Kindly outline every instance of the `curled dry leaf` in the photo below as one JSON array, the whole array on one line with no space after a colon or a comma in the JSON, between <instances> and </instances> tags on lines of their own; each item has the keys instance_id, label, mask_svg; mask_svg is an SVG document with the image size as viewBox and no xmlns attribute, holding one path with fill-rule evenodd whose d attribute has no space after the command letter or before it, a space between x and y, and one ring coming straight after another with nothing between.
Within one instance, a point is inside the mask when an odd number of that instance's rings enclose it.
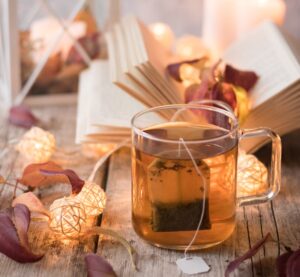
<instances>
[{"instance_id":1,"label":"curled dry leaf","mask_svg":"<svg viewBox=\"0 0 300 277\"><path fill-rule=\"evenodd\" d=\"M279 256L276 261L277 272L279 277L287 277L286 271L287 267L287 262L292 254L295 252L291 251L289 252L287 252Z\"/></svg>"},{"instance_id":2,"label":"curled dry leaf","mask_svg":"<svg viewBox=\"0 0 300 277\"><path fill-rule=\"evenodd\" d=\"M12 207L14 207L19 204L23 204L27 206L31 213L32 212L40 213L49 217L49 213L40 200L31 192L26 192L28 193L24 193L15 198L12 203Z\"/></svg>"},{"instance_id":3,"label":"curled dry leaf","mask_svg":"<svg viewBox=\"0 0 300 277\"><path fill-rule=\"evenodd\" d=\"M56 171L63 170L62 167L53 162L49 161L50 162L42 163L30 164L24 169L22 177L17 180L23 185L36 188L36 187L40 187L50 185L56 183L66 183L69 181L68 180L65 176L61 175L57 176L48 176L41 173L40 170L51 170Z\"/></svg>"},{"instance_id":4,"label":"curled dry leaf","mask_svg":"<svg viewBox=\"0 0 300 277\"><path fill-rule=\"evenodd\" d=\"M65 170L56 170L40 169L41 174L42 174L49 177L62 176L63 176L67 177L72 187L72 193L77 194L80 192L85 182L81 179L79 177L74 171L69 169Z\"/></svg>"},{"instance_id":5,"label":"curled dry leaf","mask_svg":"<svg viewBox=\"0 0 300 277\"><path fill-rule=\"evenodd\" d=\"M299 249L293 253L289 258L286 265L286 269L287 277L297 277L299 276L300 268L300 249Z\"/></svg>"},{"instance_id":6,"label":"curled dry leaf","mask_svg":"<svg viewBox=\"0 0 300 277\"><path fill-rule=\"evenodd\" d=\"M1 175L0 176L0 184L4 184L6 182L5 178Z\"/></svg>"},{"instance_id":7,"label":"curled dry leaf","mask_svg":"<svg viewBox=\"0 0 300 277\"><path fill-rule=\"evenodd\" d=\"M225 277L229 277L230 273L231 273L237 268L238 268L241 263L247 259L249 259L255 255L260 249L271 237L270 233L268 233L264 238L259 241L243 255L230 262L227 267L225 273Z\"/></svg>"},{"instance_id":8,"label":"curled dry leaf","mask_svg":"<svg viewBox=\"0 0 300 277\"><path fill-rule=\"evenodd\" d=\"M18 106L14 106L10 108L9 115L9 122L14 125L17 126L25 128L30 128L35 125L37 125L39 121L35 115L34 116L30 109L24 106L20 105Z\"/></svg>"},{"instance_id":9,"label":"curled dry leaf","mask_svg":"<svg viewBox=\"0 0 300 277\"><path fill-rule=\"evenodd\" d=\"M299 250L287 252L283 254L278 257L276 263L278 276L281 277L297 277L299 276L300 268L300 249L297 249Z\"/></svg>"},{"instance_id":10,"label":"curled dry leaf","mask_svg":"<svg viewBox=\"0 0 300 277\"><path fill-rule=\"evenodd\" d=\"M92 253L85 255L85 261L87 269L88 274L86 275L89 277L99 277L103 276L108 277L115 277L117 276L112 267L106 260L98 255Z\"/></svg>"},{"instance_id":11,"label":"curled dry leaf","mask_svg":"<svg viewBox=\"0 0 300 277\"><path fill-rule=\"evenodd\" d=\"M213 98L219 95L214 95L212 94L212 90L216 87L218 83L217 80L217 70L221 62L221 60L219 60L213 65L209 68L202 70L201 77L201 83L192 85L186 89L185 94L185 102L188 103L194 101L206 99L215 100L219 100L221 99Z\"/></svg>"},{"instance_id":12,"label":"curled dry leaf","mask_svg":"<svg viewBox=\"0 0 300 277\"><path fill-rule=\"evenodd\" d=\"M235 92L232 85L228 83L222 82L217 82L212 89L212 94L211 99L215 100L219 100L224 102L228 104L232 109L233 111L236 109L237 105L237 100Z\"/></svg>"},{"instance_id":13,"label":"curled dry leaf","mask_svg":"<svg viewBox=\"0 0 300 277\"><path fill-rule=\"evenodd\" d=\"M173 79L174 79L179 82L180 82L184 81L181 79L180 72L180 68L183 64L187 64L195 66L197 68L202 68L207 60L207 59L208 58L204 57L200 59L198 59L188 60L176 63L170 64L167 67L167 71Z\"/></svg>"},{"instance_id":14,"label":"curled dry leaf","mask_svg":"<svg viewBox=\"0 0 300 277\"><path fill-rule=\"evenodd\" d=\"M230 65L226 65L224 73L224 81L231 84L244 88L247 91L251 90L254 86L258 80L258 76L255 72L251 71L245 71L239 70Z\"/></svg>"},{"instance_id":15,"label":"curled dry leaf","mask_svg":"<svg viewBox=\"0 0 300 277\"><path fill-rule=\"evenodd\" d=\"M21 263L31 262L35 262L41 259L44 255L37 255L32 252L29 245L28 240L28 236L27 234L30 222L30 211L26 206L21 204L17 204L14 208L10 208L6 210L0 212L0 252L4 254L12 259Z\"/></svg>"}]
</instances>

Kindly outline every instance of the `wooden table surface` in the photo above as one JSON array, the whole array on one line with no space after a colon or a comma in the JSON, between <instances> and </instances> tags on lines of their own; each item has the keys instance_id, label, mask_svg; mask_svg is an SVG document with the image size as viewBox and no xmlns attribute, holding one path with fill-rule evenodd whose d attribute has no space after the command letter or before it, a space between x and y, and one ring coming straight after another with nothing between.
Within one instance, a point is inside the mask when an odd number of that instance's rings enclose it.
<instances>
[{"instance_id":1,"label":"wooden table surface","mask_svg":"<svg viewBox=\"0 0 300 277\"><path fill-rule=\"evenodd\" d=\"M121 233L137 250L137 258L138 272L132 270L127 252L121 245L107 237L98 238L93 237L86 241L66 243L55 239L44 223L32 223L30 227L30 241L36 251L46 254L41 261L30 264L20 264L0 254L0 276L52 276L87 276L84 261L84 253L94 252L106 258L113 266L119 276L184 276L177 268L175 262L177 258L182 257L182 252L170 251L157 248L147 244L134 233L131 224L131 202L130 154L129 149L124 148L112 156L108 164L101 169L97 177L97 182L106 189L108 201L103 216L97 220L96 224L113 229ZM235 276L276 276L274 262L279 250L284 251L284 245L293 248L298 248L300 240L300 186L299 182L300 174L300 163L296 154L300 153L300 144L295 143L299 134L293 134L284 141L284 153L282 189L278 197L271 203L256 206L237 209L237 226L233 235L223 244L208 250L196 252L195 255L202 256L211 267L211 272L200 276L224 276L224 271L229 261L242 254L252 245L269 232L276 240L278 235L281 245L274 243L270 243L252 259L242 264ZM50 131L55 134L58 146L71 148L79 146L73 146L76 108L72 106L35 108L34 112L43 119L51 123ZM20 175L24 163L21 157L12 150L1 161L0 174L12 181ZM77 157L64 162L64 167L73 169L83 178L87 178L92 170L95 160L81 157ZM9 140L19 138L25 130L8 125L3 121L1 125L0 136L2 149ZM39 193L46 204L50 202L50 198L57 197L63 193L68 193L69 189L65 186L57 186L53 188L41 189ZM0 209L10 206L13 195L13 187L3 186L0 189Z\"/></svg>"},{"instance_id":2,"label":"wooden table surface","mask_svg":"<svg viewBox=\"0 0 300 277\"><path fill-rule=\"evenodd\" d=\"M0 254L0 276L20 277L18 276L60 277L87 276L83 257L87 253L94 252L106 258L113 266L119 276L156 276L188 276L180 273L175 263L176 259L183 256L182 252L163 250L149 245L140 239L134 232L131 225L131 195L130 158L129 149L123 149L111 157L106 165L98 172L97 183L106 189L108 201L103 216L95 220L95 224L110 228L120 232L134 246L138 253L137 258L138 271L132 270L127 252L121 245L107 237L92 237L86 241L74 242L67 242L56 240L48 229L46 224L32 223L30 227L30 242L36 252L45 253L44 258L38 262L30 264L20 264ZM276 276L275 267L275 259L280 251L285 251L284 247L298 248L300 244L300 158L300 145L299 138L300 132L296 132L283 139L282 189L280 193L272 203L237 209L237 224L234 234L224 243L214 248L194 253L204 258L211 267L211 271L200 276L224 276L224 272L228 262L247 251L254 243L270 232L273 238L281 243L269 243L252 259L243 263L235 273L235 276ZM58 146L73 149L79 148L74 145L76 109L74 106L38 107L34 111L40 118L51 123L50 131L55 134ZM25 164L20 156L12 150L1 160L0 169L0 174L9 180L13 180L20 175ZM299 16L300 4L299 0L287 0L287 15L285 27L300 39L300 29ZM64 167L74 169L83 179L88 177L96 161L80 156L64 161ZM8 146L10 140L19 138L25 130L7 125L3 118L0 122L0 150ZM44 203L49 204L54 198L69 193L69 187L61 185L53 188L40 189L39 193ZM10 206L13 195L13 188L3 184L0 188L0 210ZM262 158L268 160L268 152L266 147L258 154Z\"/></svg>"}]
</instances>

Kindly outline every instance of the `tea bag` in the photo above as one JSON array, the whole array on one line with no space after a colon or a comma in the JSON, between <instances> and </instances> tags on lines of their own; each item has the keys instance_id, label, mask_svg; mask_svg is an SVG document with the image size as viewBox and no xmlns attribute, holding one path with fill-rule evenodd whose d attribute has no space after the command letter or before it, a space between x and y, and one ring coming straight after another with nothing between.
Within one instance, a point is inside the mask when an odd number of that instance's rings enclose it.
<instances>
[{"instance_id":1,"label":"tea bag","mask_svg":"<svg viewBox=\"0 0 300 277\"><path fill-rule=\"evenodd\" d=\"M152 227L153 231L158 232L191 231L197 230L198 224L204 207L203 219L199 230L211 229L211 225L209 215L209 201L207 197L204 204L204 184L203 180L198 174L192 161L188 159L169 159L157 158L147 167L147 178L150 200L152 204ZM210 170L206 163L199 159L194 160L198 168L205 180L206 184L209 184ZM206 187L206 195L208 195L208 187Z\"/></svg>"}]
</instances>

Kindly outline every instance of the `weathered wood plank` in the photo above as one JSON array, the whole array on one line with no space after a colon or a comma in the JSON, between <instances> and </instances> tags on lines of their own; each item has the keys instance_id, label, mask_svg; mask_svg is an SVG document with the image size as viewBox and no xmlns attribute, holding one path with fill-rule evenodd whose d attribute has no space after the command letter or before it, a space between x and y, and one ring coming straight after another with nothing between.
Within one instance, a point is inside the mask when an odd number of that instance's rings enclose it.
<instances>
[{"instance_id":1,"label":"weathered wood plank","mask_svg":"<svg viewBox=\"0 0 300 277\"><path fill-rule=\"evenodd\" d=\"M110 261L120 276L182 276L175 265L175 260L183 255L179 252L164 250L152 246L146 243L135 234L131 225L131 209L130 156L128 150L122 150L112 158L110 166L107 187L108 203L103 217L102 224L103 227L111 228L122 233L132 244L137 249L138 255L138 272L134 272L131 268L128 256L125 249L117 243L113 242L108 238L99 243L98 253L102 255ZM270 203L257 206L241 208L237 208L237 226L235 232L229 240L220 246L204 251L196 252L196 254L202 256L208 263L212 265L212 270L207 274L201 276L223 276L227 263L235 257L242 255L244 253L259 240L269 232L275 240L276 238L276 229ZM300 232L300 226L295 223L300 216L299 209L293 206L299 205L299 201L300 188L297 179L293 177L294 168L290 170L284 166L283 188L281 193L273 202L281 242L288 246L298 246ZM276 276L275 260L278 254L278 247L277 243L269 242L256 256L242 264L236 272L236 276ZM300 165L296 165L298 169Z\"/></svg>"},{"instance_id":2,"label":"weathered wood plank","mask_svg":"<svg viewBox=\"0 0 300 277\"><path fill-rule=\"evenodd\" d=\"M152 246L148 244L136 235L131 225L131 201L130 158L128 149L123 149L111 158L107 187L107 195L108 199L107 206L102 219L102 227L111 228L119 232L127 238L137 250L138 271L134 272L131 267L129 257L125 250L120 244L113 242L107 238L99 243L98 253L102 255L110 261L119 275L124 276L183 276L178 269L175 263L178 258L183 257L183 253L181 252L162 249ZM195 252L195 255L199 255L205 259L208 264L212 265L212 269L209 273L202 276L224 276L224 271L229 260L233 260L234 252L233 244L235 240L233 236L225 243L212 249L199 252Z\"/></svg>"},{"instance_id":3,"label":"weathered wood plank","mask_svg":"<svg viewBox=\"0 0 300 277\"><path fill-rule=\"evenodd\" d=\"M47 224L39 223L33 223L30 227L30 241L36 252L45 253L45 257L39 262L32 264L20 264L15 262L0 254L0 276L62 276L86 276L86 271L84 261L84 254L88 252L93 252L98 238L92 237L85 241L79 242L65 242L53 236L47 227ZM44 121L51 122L50 126L50 130L56 137L58 146L73 149L77 149L74 145L75 119L75 107L67 107L52 107L48 109L39 109L35 110L35 114L40 114ZM69 167L75 170L83 179L88 177L96 161L80 156L72 156L69 161L65 160L64 167ZM6 158L1 161L1 173L6 177L10 171L14 172L9 177L11 181L20 175L24 165L21 158L12 152ZM60 185L49 188L41 189L40 194L46 204L51 203L55 195L56 199L59 195L67 195L70 191L70 187L65 185ZM0 191L0 204L1 208L7 207L11 204L13 188L7 186L3 186ZM2 138L7 132L8 139L21 137L24 130L10 126L8 131L6 130L0 131ZM106 171L104 166L97 177L97 181L102 185L102 181Z\"/></svg>"}]
</instances>

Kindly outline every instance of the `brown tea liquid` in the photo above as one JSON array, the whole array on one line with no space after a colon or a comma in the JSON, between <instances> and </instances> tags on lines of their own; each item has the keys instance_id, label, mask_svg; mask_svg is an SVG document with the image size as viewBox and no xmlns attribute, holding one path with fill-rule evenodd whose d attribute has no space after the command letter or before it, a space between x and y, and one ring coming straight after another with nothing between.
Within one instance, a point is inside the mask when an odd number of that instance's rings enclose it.
<instances>
[{"instance_id":1,"label":"brown tea liquid","mask_svg":"<svg viewBox=\"0 0 300 277\"><path fill-rule=\"evenodd\" d=\"M235 222L236 188L235 189L237 144L229 138L217 140L210 143L196 143L200 140L226 135L228 131L209 125L198 125L178 122L176 123L168 123L144 130L150 135L164 139L171 140L175 143L164 143L148 138L140 138L137 144L133 149L132 177L133 181L132 192L132 220L135 231L144 239L158 246L177 249L184 249L192 239L197 229L200 218L203 211L203 220L192 248L205 248L221 242L228 238L234 230ZM198 174L192 161L185 148L177 142L182 137L192 154L202 177Z\"/></svg>"}]
</instances>

